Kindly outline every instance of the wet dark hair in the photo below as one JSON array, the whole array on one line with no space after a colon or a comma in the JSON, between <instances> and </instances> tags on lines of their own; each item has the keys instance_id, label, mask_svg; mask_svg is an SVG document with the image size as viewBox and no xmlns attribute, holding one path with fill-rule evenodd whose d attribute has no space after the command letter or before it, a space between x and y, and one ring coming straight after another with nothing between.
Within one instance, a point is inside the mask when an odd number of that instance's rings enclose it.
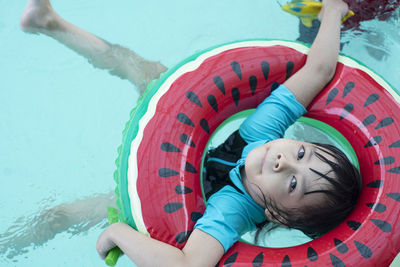
<instances>
[{"instance_id":1,"label":"wet dark hair","mask_svg":"<svg viewBox=\"0 0 400 267\"><path fill-rule=\"evenodd\" d=\"M313 143L317 148L315 155L322 161L326 163L332 168L328 173L322 173L317 170L310 168L310 170L319 175L320 179L324 179L328 181L330 185L325 189L321 189L308 192L304 194L321 193L325 194L325 201L321 201L318 205L307 206L297 209L285 209L285 207L281 207L270 198L264 195L264 203L273 218L281 225L300 230L313 239L320 237L334 228L348 216L355 206L361 192L362 182L361 176L358 170L350 161L342 151L334 146L326 144ZM261 228L271 222L266 221L256 226L259 228L255 236L255 242L257 243ZM328 159L320 153L318 153L318 149L333 157L334 161ZM276 228L270 227L269 230Z\"/></svg>"}]
</instances>

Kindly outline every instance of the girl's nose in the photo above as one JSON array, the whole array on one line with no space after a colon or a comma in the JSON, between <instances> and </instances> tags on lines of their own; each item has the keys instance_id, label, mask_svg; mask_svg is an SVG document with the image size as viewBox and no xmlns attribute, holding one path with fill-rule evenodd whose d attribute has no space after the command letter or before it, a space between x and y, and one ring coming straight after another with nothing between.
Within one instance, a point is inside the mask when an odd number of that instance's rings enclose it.
<instances>
[{"instance_id":1,"label":"girl's nose","mask_svg":"<svg viewBox=\"0 0 400 267\"><path fill-rule=\"evenodd\" d=\"M277 172L281 171L288 167L289 164L286 158L283 153L278 153L276 157L276 159L274 165L273 170Z\"/></svg>"}]
</instances>

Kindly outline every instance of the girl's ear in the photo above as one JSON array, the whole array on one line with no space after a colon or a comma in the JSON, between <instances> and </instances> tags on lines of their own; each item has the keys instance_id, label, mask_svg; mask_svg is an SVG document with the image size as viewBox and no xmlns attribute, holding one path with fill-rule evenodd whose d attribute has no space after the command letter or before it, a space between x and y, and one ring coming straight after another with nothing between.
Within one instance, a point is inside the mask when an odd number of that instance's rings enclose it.
<instances>
[{"instance_id":1,"label":"girl's ear","mask_svg":"<svg viewBox=\"0 0 400 267\"><path fill-rule=\"evenodd\" d=\"M275 212L271 212L266 208L264 212L268 220L269 221L284 227L287 227L287 220L277 213Z\"/></svg>"}]
</instances>

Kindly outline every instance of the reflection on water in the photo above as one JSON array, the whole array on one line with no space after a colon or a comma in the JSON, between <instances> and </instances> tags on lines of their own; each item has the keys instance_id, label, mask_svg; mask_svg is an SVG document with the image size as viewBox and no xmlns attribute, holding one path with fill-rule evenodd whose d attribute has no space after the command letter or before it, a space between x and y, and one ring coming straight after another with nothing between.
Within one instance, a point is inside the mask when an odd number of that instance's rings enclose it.
<instances>
[{"instance_id":1,"label":"reflection on water","mask_svg":"<svg viewBox=\"0 0 400 267\"><path fill-rule=\"evenodd\" d=\"M385 8L382 7L382 2L376 3L381 6L370 7L365 11L361 12L361 6L356 7L356 11L362 13L348 20L343 27L341 42L341 50L346 45L348 45L356 40L362 42L369 55L377 61L381 61L387 59L390 55L393 45L400 46L400 31L398 27L400 14L400 10L398 7L398 1L391 1L390 5L385 6ZM314 20L311 27L307 27L299 22L299 36L296 40L311 44L315 38L320 24L319 20ZM369 11L372 7L373 11L369 12ZM380 20L385 21L377 23Z\"/></svg>"},{"instance_id":2,"label":"reflection on water","mask_svg":"<svg viewBox=\"0 0 400 267\"><path fill-rule=\"evenodd\" d=\"M9 260L22 254L29 252L28 248L32 247L35 248L44 244L55 237L58 233L66 232L72 236L80 234L85 232L97 225L102 228L106 227L108 223L106 219L107 215L107 211L105 207L110 206L114 206L115 200L115 196L113 192L106 194L97 194L69 203L64 203L57 206L49 207L44 207L41 211L20 217L15 220L12 226L8 228L5 232L0 234L0 254L5 255ZM46 199L46 203L52 202L52 200Z\"/></svg>"},{"instance_id":3,"label":"reflection on water","mask_svg":"<svg viewBox=\"0 0 400 267\"><path fill-rule=\"evenodd\" d=\"M369 32L365 37L366 41L366 45L365 45L367 52L368 50L369 55L376 59L376 60L381 61L385 59L389 56L389 52L385 45L385 34L381 32L374 32Z\"/></svg>"},{"instance_id":4,"label":"reflection on water","mask_svg":"<svg viewBox=\"0 0 400 267\"><path fill-rule=\"evenodd\" d=\"M377 61L381 61L386 60L393 55L391 54L395 51L397 52L393 47L400 47L400 31L398 27L399 20L399 16L400 8L393 13L393 16L386 21L378 23L375 21L368 21L361 24L359 28L345 32L343 36L342 41L348 44L355 41L363 44L369 56L370 56Z\"/></svg>"},{"instance_id":5,"label":"reflection on water","mask_svg":"<svg viewBox=\"0 0 400 267\"><path fill-rule=\"evenodd\" d=\"M377 21L385 21L391 18L396 11L397 13L400 1L396 0L384 0L386 1L378 0L348 0L346 1L349 5L350 9L354 11L355 15L347 20L344 24L345 29L359 29L363 22L372 20Z\"/></svg>"}]
</instances>

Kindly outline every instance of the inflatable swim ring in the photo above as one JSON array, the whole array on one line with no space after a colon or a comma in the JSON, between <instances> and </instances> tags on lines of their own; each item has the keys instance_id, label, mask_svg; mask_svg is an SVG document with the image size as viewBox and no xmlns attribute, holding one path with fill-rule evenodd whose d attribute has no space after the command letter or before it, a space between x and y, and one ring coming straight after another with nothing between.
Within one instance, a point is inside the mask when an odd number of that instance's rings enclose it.
<instances>
[{"instance_id":1,"label":"inflatable swim ring","mask_svg":"<svg viewBox=\"0 0 400 267\"><path fill-rule=\"evenodd\" d=\"M202 155L210 136L223 121L235 113L255 107L280 84L305 63L308 47L294 42L256 40L239 42L218 46L196 54L170 70L149 88L132 114L124 132L123 143L119 150L115 179L117 183L118 206L120 210L120 220L126 222L141 232L179 248L183 247L195 223L205 209L200 179ZM345 221L326 235L303 245L285 248L264 248L238 241L220 260L219 266L259 266L263 265L294 266L350 266L371 265L388 266L400 250L400 227L399 223L400 203L400 115L399 96L386 82L371 71L350 58L340 56L335 77L308 107L308 112L305 116L322 122L335 128L350 142L358 158L363 179L363 190L356 208Z\"/></svg>"}]
</instances>

